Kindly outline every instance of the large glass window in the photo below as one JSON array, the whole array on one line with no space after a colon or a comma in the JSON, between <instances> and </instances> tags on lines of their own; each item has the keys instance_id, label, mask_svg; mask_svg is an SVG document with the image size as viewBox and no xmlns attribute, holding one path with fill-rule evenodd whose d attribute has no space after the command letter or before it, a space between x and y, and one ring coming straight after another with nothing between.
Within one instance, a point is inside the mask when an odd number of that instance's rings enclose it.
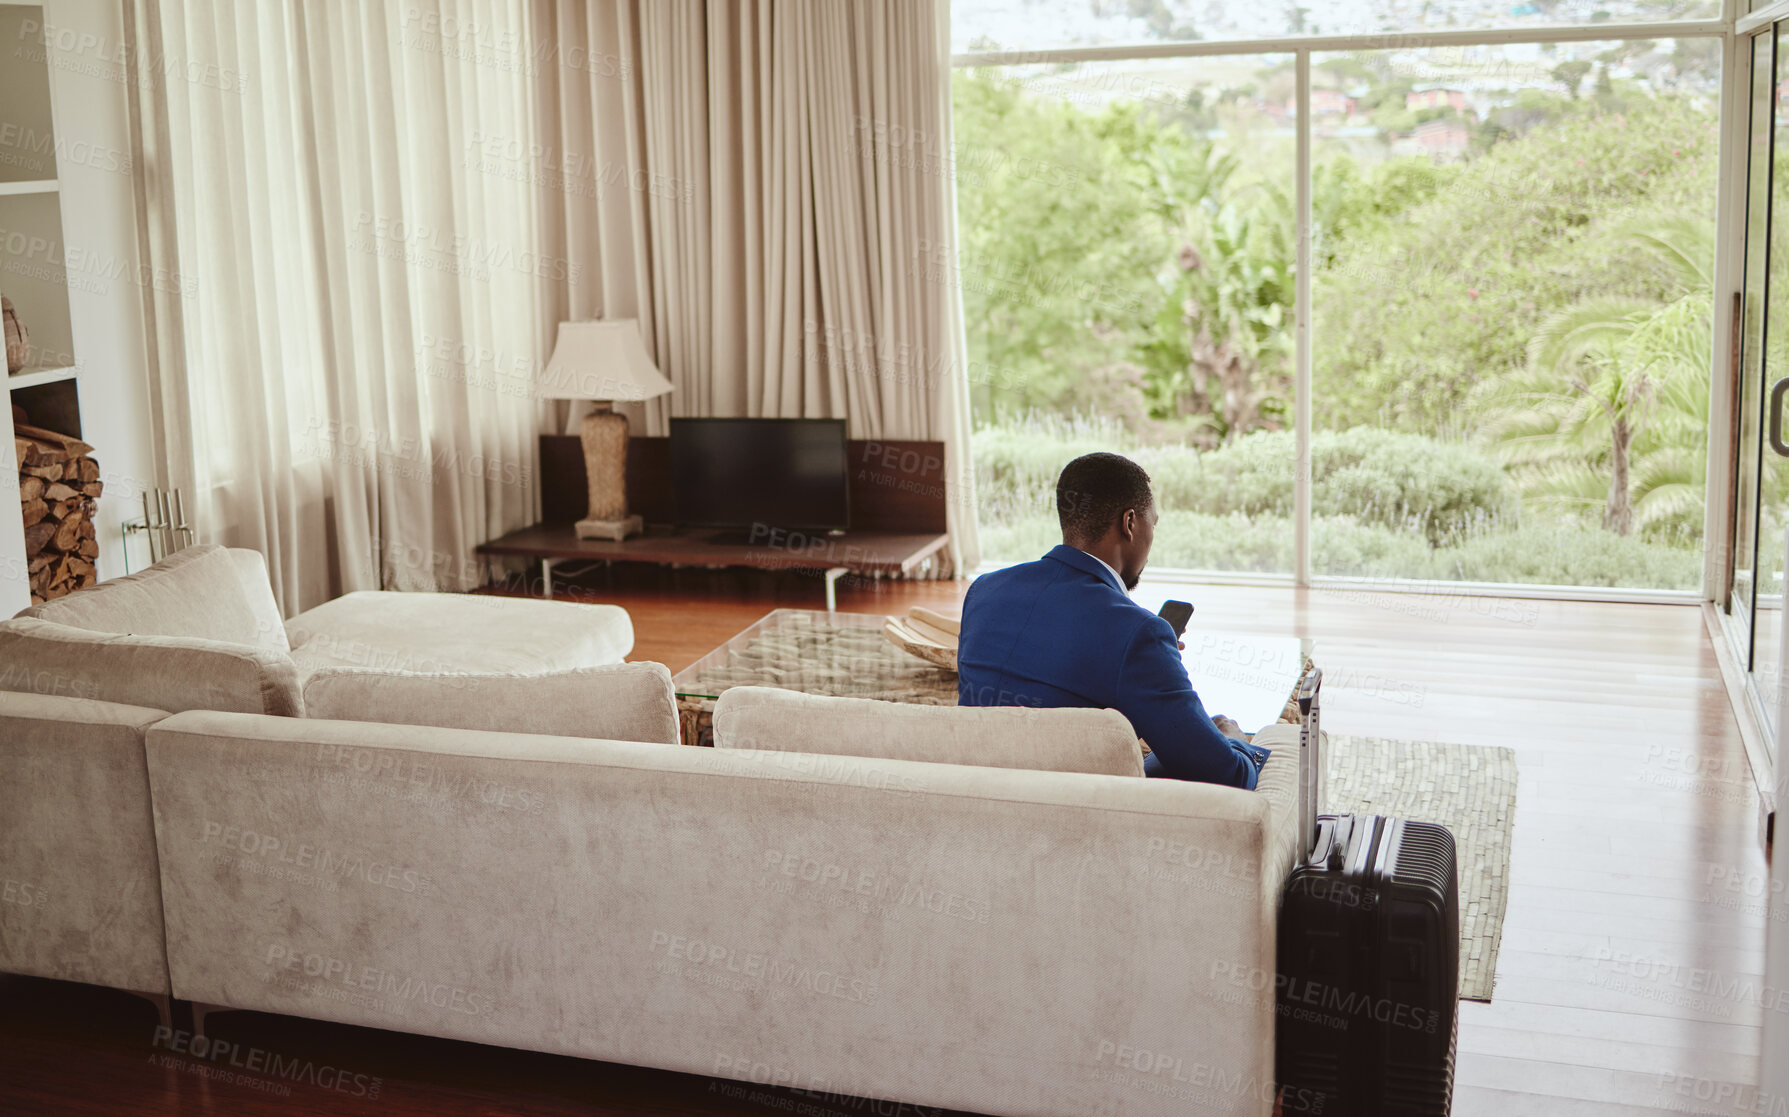
<instances>
[{"instance_id":1,"label":"large glass window","mask_svg":"<svg viewBox=\"0 0 1789 1117\"><path fill-rule=\"evenodd\" d=\"M1705 38L1665 47L1650 41L1529 44L1317 55L1313 58L1313 569L1316 574L1689 590L1701 586L1712 315L1719 41Z\"/></svg>"},{"instance_id":2,"label":"large glass window","mask_svg":"<svg viewBox=\"0 0 1789 1117\"><path fill-rule=\"evenodd\" d=\"M1079 453L1108 449L1135 456L1155 478L1161 515L1153 561L1157 566L1192 570L1291 572L1293 560L1293 352L1295 75L1290 57L1256 55L1167 61L957 70L954 83L955 160L962 238L957 274L967 325L975 426L973 441L985 558L992 563L1033 559L1060 540L1052 488L1062 465Z\"/></svg>"},{"instance_id":3,"label":"large glass window","mask_svg":"<svg viewBox=\"0 0 1789 1117\"><path fill-rule=\"evenodd\" d=\"M1331 0L1327 3L1237 3L1220 0L952 0L952 47L954 51L1044 49L1166 41L1239 40L1322 35L1369 35L1496 28L1545 29L1565 25L1719 18L1721 0L1508 0L1499 4L1468 0Z\"/></svg>"},{"instance_id":4,"label":"large glass window","mask_svg":"<svg viewBox=\"0 0 1789 1117\"><path fill-rule=\"evenodd\" d=\"M1022 0L965 0L952 8L959 48L1038 50L1129 43L1326 36L1330 50L1123 61L1036 57L1023 66L958 68L955 83L962 290L974 371L975 449L988 560L1031 558L1056 537L1047 483L1074 453L1110 448L1142 458L1156 479L1166 522L1153 561L1158 568L1297 574L1297 538L1310 540L1310 575L1691 591L1703 580L1722 39L1708 34L1548 41L1561 24L1635 25L1718 15L1718 2L1477 5L1449 0L1323 7L1097 0L1045 6ZM1299 143L1310 136L1310 459L1297 461ZM1541 41L1421 45L1426 31L1530 27ZM1298 120L1301 59L1308 63L1309 120ZM1294 516L1301 484L1311 490L1310 520ZM1774 565L1759 584L1780 599ZM1785 518L1766 500L1767 527Z\"/></svg>"}]
</instances>

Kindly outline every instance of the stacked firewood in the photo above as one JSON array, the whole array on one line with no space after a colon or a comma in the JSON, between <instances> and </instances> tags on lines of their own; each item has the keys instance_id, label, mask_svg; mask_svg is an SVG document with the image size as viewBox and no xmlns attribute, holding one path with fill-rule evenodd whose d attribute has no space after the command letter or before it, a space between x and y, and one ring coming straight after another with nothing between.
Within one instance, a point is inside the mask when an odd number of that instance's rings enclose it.
<instances>
[{"instance_id":1,"label":"stacked firewood","mask_svg":"<svg viewBox=\"0 0 1789 1117\"><path fill-rule=\"evenodd\" d=\"M14 435L31 591L33 604L57 598L98 581L94 561L98 553L95 524L96 502L103 489L99 466L91 456L93 448L81 440L30 425L21 408L13 405Z\"/></svg>"}]
</instances>

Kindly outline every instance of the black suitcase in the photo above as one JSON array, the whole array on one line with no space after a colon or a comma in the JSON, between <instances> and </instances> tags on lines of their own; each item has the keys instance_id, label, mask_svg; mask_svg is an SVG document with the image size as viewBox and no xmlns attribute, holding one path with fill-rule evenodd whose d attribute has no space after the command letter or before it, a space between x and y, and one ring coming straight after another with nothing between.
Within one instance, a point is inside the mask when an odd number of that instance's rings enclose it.
<instances>
[{"instance_id":1,"label":"black suitcase","mask_svg":"<svg viewBox=\"0 0 1789 1117\"><path fill-rule=\"evenodd\" d=\"M1279 914L1276 993L1276 1076L1280 1085L1280 1113L1330 1117L1444 1117L1450 1112L1455 1056L1459 970L1459 911L1454 839L1444 826L1372 816L1317 815L1321 800L1320 671L1313 669L1297 693L1301 714L1300 847L1303 857L1288 877Z\"/></svg>"}]
</instances>

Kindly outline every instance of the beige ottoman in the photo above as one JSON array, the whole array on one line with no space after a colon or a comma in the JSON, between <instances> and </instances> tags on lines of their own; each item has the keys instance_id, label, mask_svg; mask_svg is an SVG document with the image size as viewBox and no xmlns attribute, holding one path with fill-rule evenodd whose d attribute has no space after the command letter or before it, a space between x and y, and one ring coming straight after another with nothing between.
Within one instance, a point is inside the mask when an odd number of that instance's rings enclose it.
<instances>
[{"instance_id":1,"label":"beige ottoman","mask_svg":"<svg viewBox=\"0 0 1789 1117\"><path fill-rule=\"evenodd\" d=\"M351 667L445 674L528 675L620 663L633 648L633 630L627 611L619 606L484 595L376 592L352 592L293 618L285 624L300 678L323 667Z\"/></svg>"}]
</instances>

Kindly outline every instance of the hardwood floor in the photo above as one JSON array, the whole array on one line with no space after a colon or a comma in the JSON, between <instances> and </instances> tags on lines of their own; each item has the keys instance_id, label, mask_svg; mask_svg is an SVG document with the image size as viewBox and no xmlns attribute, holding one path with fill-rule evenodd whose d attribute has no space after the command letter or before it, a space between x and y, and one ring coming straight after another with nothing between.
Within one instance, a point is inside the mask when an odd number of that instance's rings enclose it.
<instances>
[{"instance_id":1,"label":"hardwood floor","mask_svg":"<svg viewBox=\"0 0 1789 1117\"><path fill-rule=\"evenodd\" d=\"M1493 1003L1463 1005L1454 1113L1466 1116L1755 1112L1762 983L1764 903L1768 870L1757 839L1757 800L1713 649L1696 608L1144 583L1139 601L1184 596L1198 606L1192 628L1309 637L1325 670L1325 725L1330 731L1512 747L1520 770L1509 907ZM121 993L0 976L0 1114L529 1114L765 1114L812 1106L817 1115L894 1112L850 1099L820 1099L686 1076L255 1014L221 1015L211 1030L222 1040L381 1079L377 1099L296 1082L288 1098L200 1074L198 1059L165 1065L150 1006ZM822 608L820 581L789 575L690 572L644 577L602 575L561 595L623 604L635 619L637 659L658 659L676 671L776 606ZM965 587L952 582L844 586L841 609L898 613L914 602L952 608Z\"/></svg>"}]
</instances>

